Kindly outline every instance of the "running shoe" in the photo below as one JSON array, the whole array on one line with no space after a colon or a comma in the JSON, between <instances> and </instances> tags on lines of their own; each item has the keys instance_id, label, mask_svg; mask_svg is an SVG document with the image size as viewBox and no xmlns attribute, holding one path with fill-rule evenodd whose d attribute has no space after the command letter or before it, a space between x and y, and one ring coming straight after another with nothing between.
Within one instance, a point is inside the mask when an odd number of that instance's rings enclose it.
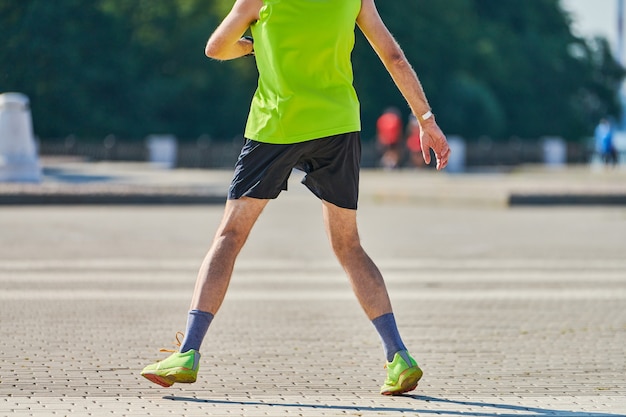
<instances>
[{"instance_id":1,"label":"running shoe","mask_svg":"<svg viewBox=\"0 0 626 417\"><path fill-rule=\"evenodd\" d=\"M406 350L395 353L392 363L386 363L387 377L384 384L381 388L381 394L386 395L399 395L414 390L423 374L423 372L419 367L416 362Z\"/></svg>"},{"instance_id":2,"label":"running shoe","mask_svg":"<svg viewBox=\"0 0 626 417\"><path fill-rule=\"evenodd\" d=\"M165 349L161 349L162 352L173 352L170 356L163 360L147 366L142 370L141 375L151 381L163 387L169 387L175 383L192 383L196 381L199 367L200 354L197 350L191 349L183 353L176 351ZM180 342L177 335L178 346L180 346Z\"/></svg>"}]
</instances>

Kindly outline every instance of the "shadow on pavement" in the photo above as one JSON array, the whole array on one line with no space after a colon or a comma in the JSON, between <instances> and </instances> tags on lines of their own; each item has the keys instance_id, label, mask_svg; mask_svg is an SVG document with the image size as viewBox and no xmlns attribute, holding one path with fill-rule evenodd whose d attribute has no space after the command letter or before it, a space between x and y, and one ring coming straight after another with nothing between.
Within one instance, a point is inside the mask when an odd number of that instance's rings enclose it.
<instances>
[{"instance_id":1,"label":"shadow on pavement","mask_svg":"<svg viewBox=\"0 0 626 417\"><path fill-rule=\"evenodd\" d=\"M436 403L445 403L457 406L465 406L473 408L484 408L484 411L459 411L458 409L448 410L440 408L434 409L391 407L382 407L337 405L294 403L262 402L258 401L238 401L175 396L164 396L163 399L174 401L214 404L253 406L282 407L308 409L322 409L347 411L384 412L389 412L444 415L481 417L518 417L522 414L526 417L543 417L547 416L564 417L624 417L624 415L617 414L569 411L504 404L498 404L486 402L478 402L451 400L433 397L412 395L404 395L403 398L412 398L417 402ZM512 412L508 415L506 411Z\"/></svg>"},{"instance_id":2,"label":"shadow on pavement","mask_svg":"<svg viewBox=\"0 0 626 417\"><path fill-rule=\"evenodd\" d=\"M44 167L42 170L43 176L49 179L60 182L76 184L77 183L93 183L112 182L119 178L112 175L99 175L83 173L60 168Z\"/></svg>"}]
</instances>

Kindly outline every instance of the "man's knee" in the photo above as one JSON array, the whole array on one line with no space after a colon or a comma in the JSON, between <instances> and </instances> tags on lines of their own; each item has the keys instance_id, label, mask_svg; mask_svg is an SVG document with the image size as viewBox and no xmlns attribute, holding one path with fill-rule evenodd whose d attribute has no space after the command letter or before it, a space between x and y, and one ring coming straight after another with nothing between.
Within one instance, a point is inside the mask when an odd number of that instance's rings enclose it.
<instances>
[{"instance_id":1,"label":"man's knee","mask_svg":"<svg viewBox=\"0 0 626 417\"><path fill-rule=\"evenodd\" d=\"M216 238L229 243L243 245L268 200L261 200L249 198L242 198L237 200L228 200L226 206L224 216L216 234Z\"/></svg>"},{"instance_id":2,"label":"man's knee","mask_svg":"<svg viewBox=\"0 0 626 417\"><path fill-rule=\"evenodd\" d=\"M241 247L245 242L249 233L249 231L238 229L222 229L218 231L214 239L222 245L232 247Z\"/></svg>"},{"instance_id":3,"label":"man's knee","mask_svg":"<svg viewBox=\"0 0 626 417\"><path fill-rule=\"evenodd\" d=\"M357 256L361 254L364 251L359 240L358 235L349 235L347 236L344 235L340 236L331 236L330 240L331 246L335 254L341 262L344 259Z\"/></svg>"}]
</instances>

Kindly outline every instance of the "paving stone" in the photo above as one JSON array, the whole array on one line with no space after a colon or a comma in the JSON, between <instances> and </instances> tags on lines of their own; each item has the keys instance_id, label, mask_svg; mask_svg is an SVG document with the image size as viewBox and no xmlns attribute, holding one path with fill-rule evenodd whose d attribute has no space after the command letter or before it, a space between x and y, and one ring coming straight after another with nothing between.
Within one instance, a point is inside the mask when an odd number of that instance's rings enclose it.
<instances>
[{"instance_id":1,"label":"paving stone","mask_svg":"<svg viewBox=\"0 0 626 417\"><path fill-rule=\"evenodd\" d=\"M511 209L499 204L426 205L420 198L399 199L398 182L386 173L366 175L359 218L364 245L385 275L403 338L426 372L416 392L402 397L383 397L377 393L384 376L382 349L378 337L355 301L343 273L334 260L321 227L320 204L295 182L287 195L269 204L239 258L228 296L205 341L198 383L162 389L139 376L142 366L165 356L157 349L171 346L176 330L183 330L196 270L222 213L219 206L99 207L0 207L0 321L3 334L0 344L0 415L35 416L65 415L128 416L270 415L334 416L431 415L490 417L498 415L601 417L626 416L626 211L622 208L553 208ZM481 178L455 180L479 193ZM383 184L390 184L385 198L376 198ZM535 178L517 179L530 189Z\"/></svg>"}]
</instances>

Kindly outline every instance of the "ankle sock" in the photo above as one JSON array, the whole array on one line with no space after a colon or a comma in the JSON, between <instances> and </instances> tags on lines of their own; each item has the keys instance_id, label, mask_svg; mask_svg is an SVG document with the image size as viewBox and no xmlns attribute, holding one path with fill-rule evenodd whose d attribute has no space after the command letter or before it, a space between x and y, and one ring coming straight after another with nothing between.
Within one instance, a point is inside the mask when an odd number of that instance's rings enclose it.
<instances>
[{"instance_id":1,"label":"ankle sock","mask_svg":"<svg viewBox=\"0 0 626 417\"><path fill-rule=\"evenodd\" d=\"M191 310L188 314L187 326L185 336L180 348L179 352L184 353L191 349L199 351L203 340L214 317L214 315L210 313L197 310Z\"/></svg>"},{"instance_id":2,"label":"ankle sock","mask_svg":"<svg viewBox=\"0 0 626 417\"><path fill-rule=\"evenodd\" d=\"M373 319L372 322L376 329L381 339L385 353L388 362L392 362L396 353L400 351L407 350L401 339L396 323L395 318L393 313L388 313Z\"/></svg>"}]
</instances>

